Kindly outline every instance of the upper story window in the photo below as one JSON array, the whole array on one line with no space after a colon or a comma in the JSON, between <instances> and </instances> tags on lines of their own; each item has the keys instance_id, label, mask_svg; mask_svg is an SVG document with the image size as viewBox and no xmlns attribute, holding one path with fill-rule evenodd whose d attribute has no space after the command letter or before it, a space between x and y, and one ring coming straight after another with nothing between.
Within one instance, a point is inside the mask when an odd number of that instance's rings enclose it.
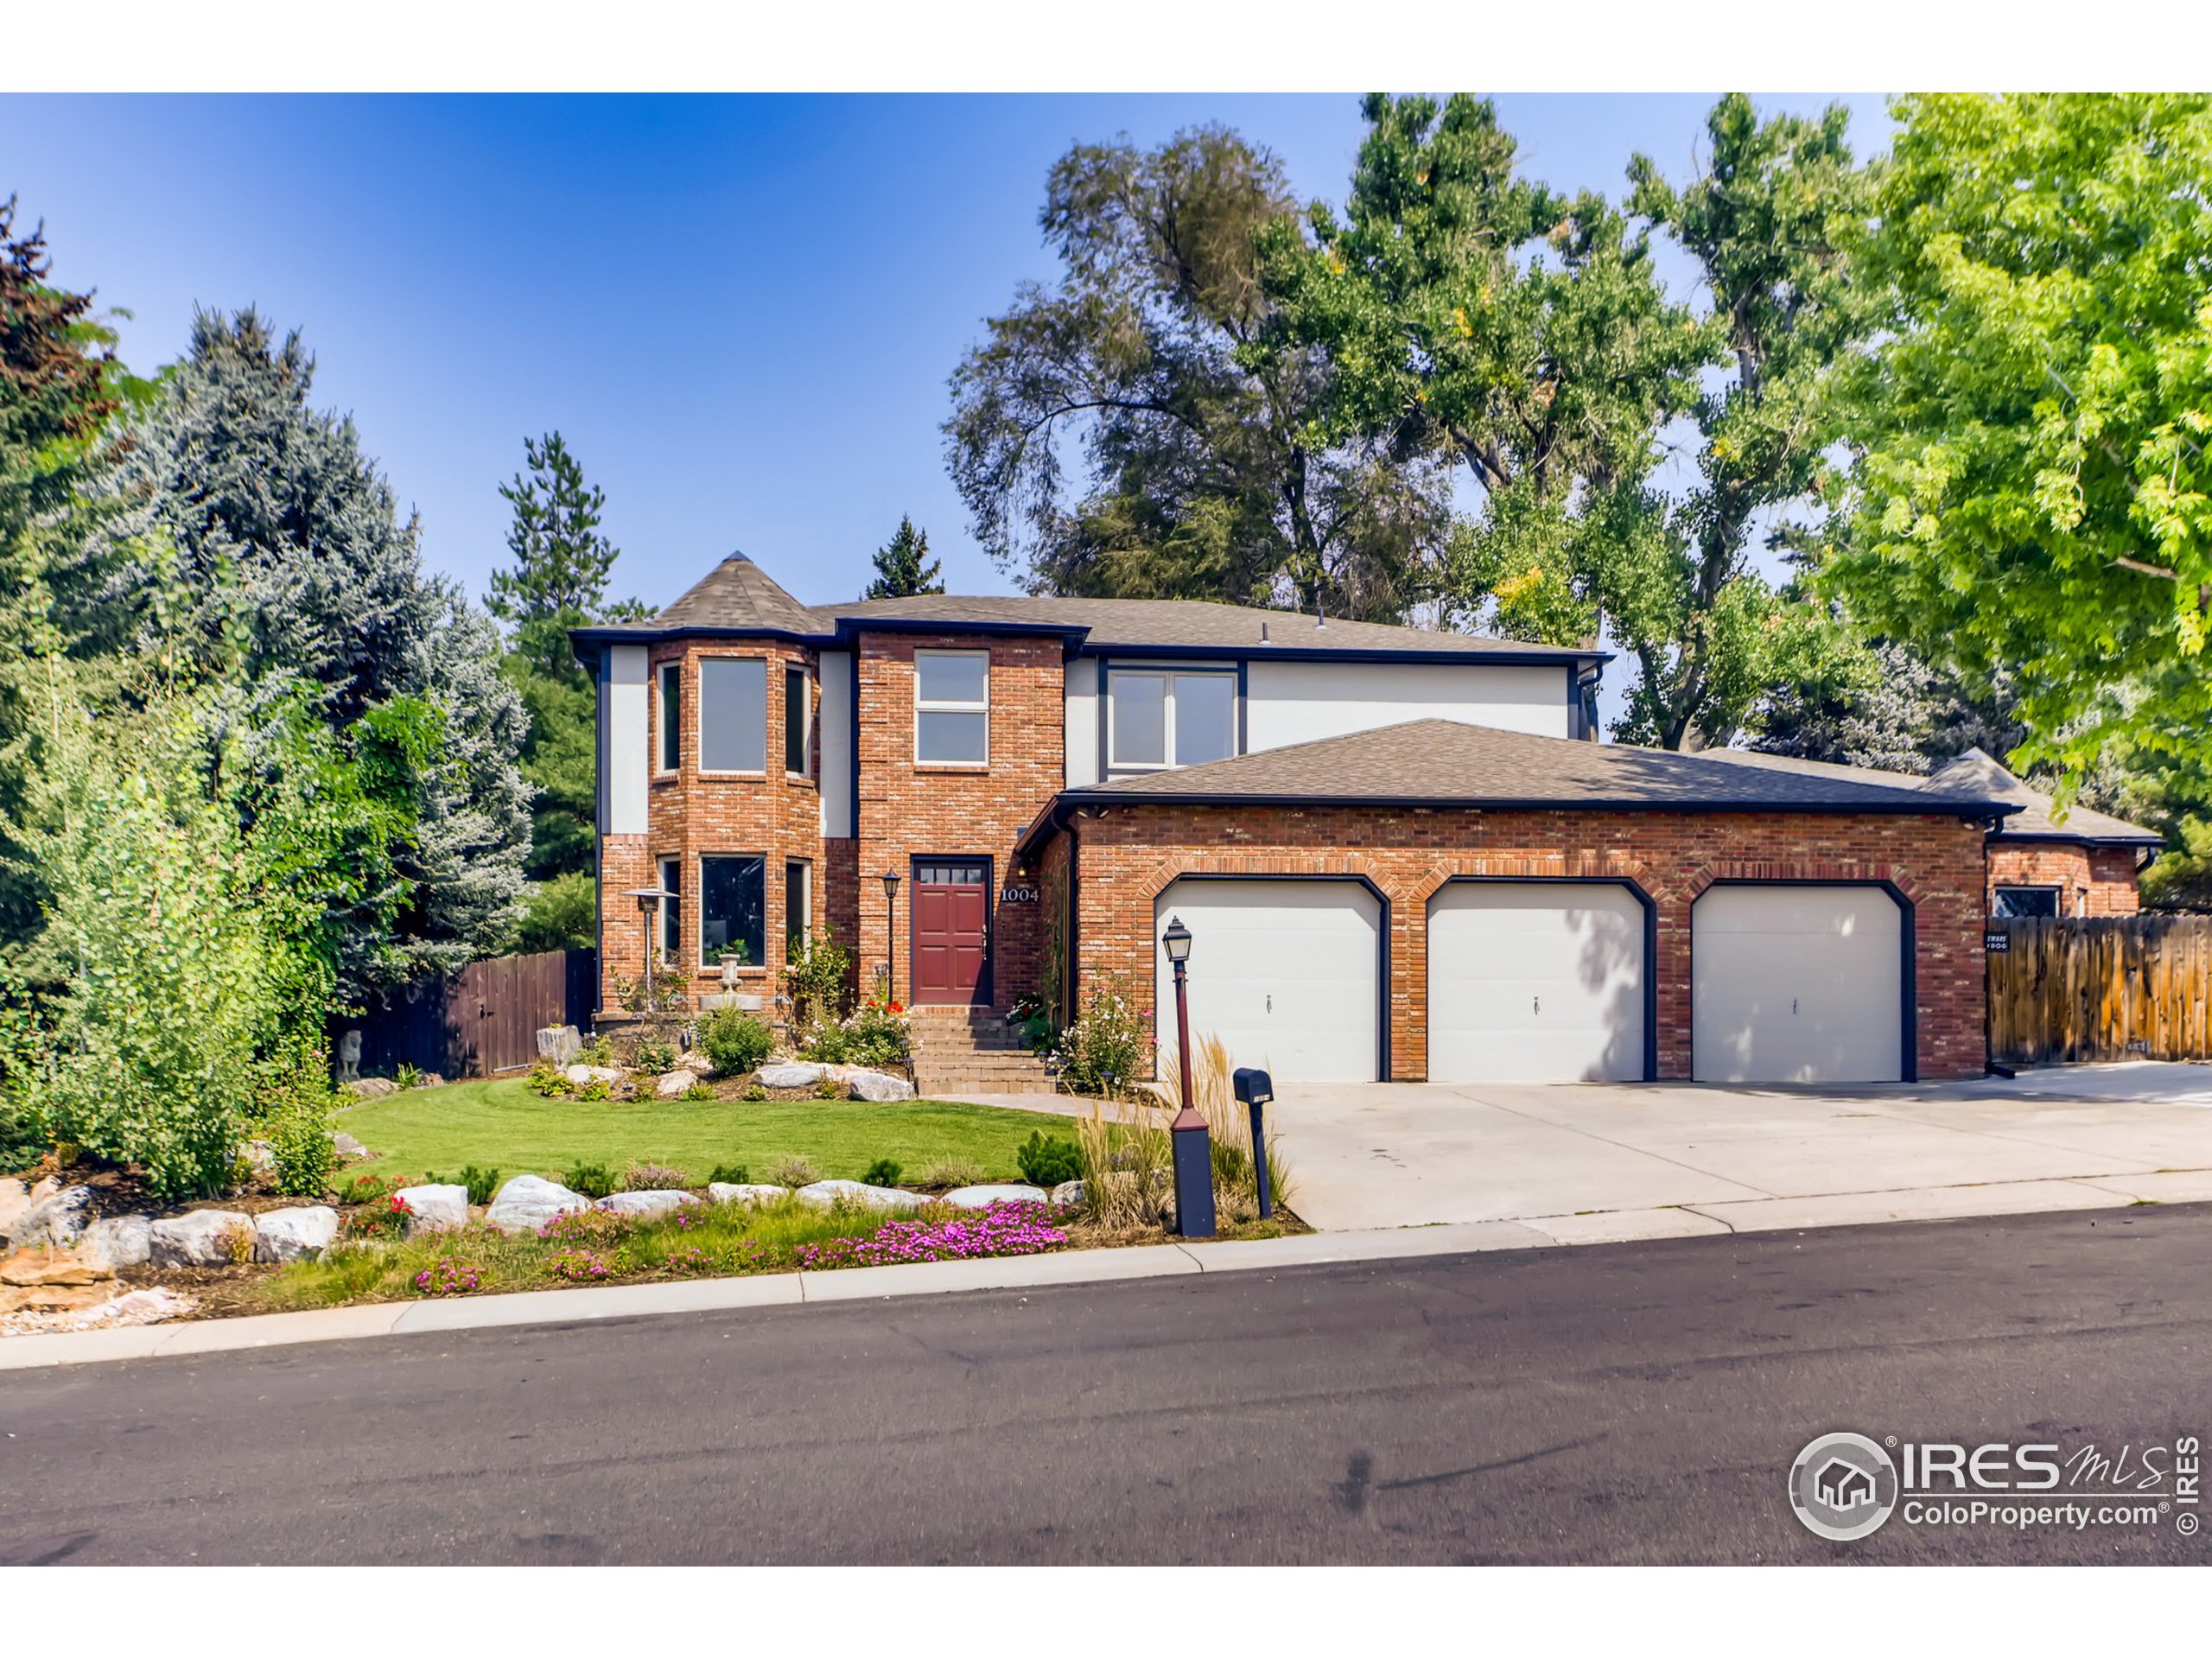
<instances>
[{"instance_id":1,"label":"upper story window","mask_svg":"<svg viewBox=\"0 0 2212 1659\"><path fill-rule=\"evenodd\" d=\"M785 673L784 730L785 768L787 773L803 777L810 774L810 700L809 678L804 668L786 667Z\"/></svg>"},{"instance_id":2,"label":"upper story window","mask_svg":"<svg viewBox=\"0 0 2212 1659\"><path fill-rule=\"evenodd\" d=\"M671 772L679 770L681 762L681 745L682 665L680 662L662 664L658 671L659 706L658 770Z\"/></svg>"},{"instance_id":3,"label":"upper story window","mask_svg":"<svg viewBox=\"0 0 2212 1659\"><path fill-rule=\"evenodd\" d=\"M916 698L915 760L918 765L985 766L988 759L988 653L978 651L918 651L915 653Z\"/></svg>"},{"instance_id":4,"label":"upper story window","mask_svg":"<svg viewBox=\"0 0 2212 1659\"><path fill-rule=\"evenodd\" d=\"M1115 669L1109 674L1108 766L1110 771L1161 769L1194 766L1233 756L1236 752L1235 675L1227 672Z\"/></svg>"},{"instance_id":5,"label":"upper story window","mask_svg":"<svg viewBox=\"0 0 2212 1659\"><path fill-rule=\"evenodd\" d=\"M765 771L766 736L766 662L759 658L704 658L700 662L699 724L700 769L705 772L759 773Z\"/></svg>"}]
</instances>

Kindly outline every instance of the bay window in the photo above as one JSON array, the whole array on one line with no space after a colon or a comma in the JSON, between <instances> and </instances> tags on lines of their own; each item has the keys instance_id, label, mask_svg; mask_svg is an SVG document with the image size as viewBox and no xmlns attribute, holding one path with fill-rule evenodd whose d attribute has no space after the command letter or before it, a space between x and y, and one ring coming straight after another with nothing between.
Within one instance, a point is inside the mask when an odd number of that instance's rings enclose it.
<instances>
[{"instance_id":1,"label":"bay window","mask_svg":"<svg viewBox=\"0 0 2212 1659\"><path fill-rule=\"evenodd\" d=\"M706 772L760 773L766 770L766 663L761 658L706 658L700 661L699 727L700 770Z\"/></svg>"}]
</instances>

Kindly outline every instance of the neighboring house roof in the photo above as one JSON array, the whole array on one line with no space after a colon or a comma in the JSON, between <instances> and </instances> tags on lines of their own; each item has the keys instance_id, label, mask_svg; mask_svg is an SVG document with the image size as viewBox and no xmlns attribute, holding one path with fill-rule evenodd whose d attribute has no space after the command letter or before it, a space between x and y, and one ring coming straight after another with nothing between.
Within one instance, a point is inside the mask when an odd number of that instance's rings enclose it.
<instances>
[{"instance_id":1,"label":"neighboring house roof","mask_svg":"<svg viewBox=\"0 0 2212 1659\"><path fill-rule=\"evenodd\" d=\"M1995 819L2019 809L2003 799L1968 788L1936 790L1913 778L1877 782L1888 775L1832 776L1848 768L1745 766L1714 757L1514 732L1429 718L1253 753L1181 770L1140 774L1065 791L1024 837L1025 851L1052 817L1076 806L1140 804L1452 805L1484 807L1941 814Z\"/></svg>"},{"instance_id":2,"label":"neighboring house roof","mask_svg":"<svg viewBox=\"0 0 2212 1659\"><path fill-rule=\"evenodd\" d=\"M1979 748L1972 748L1937 769L1927 781L1927 787L1978 791L2013 804L2020 810L2004 824L2001 834L2004 839L2068 841L2110 845L2162 845L2165 838L2158 832L2077 804L2068 810L2063 820L2053 817L2054 799L2032 787Z\"/></svg>"},{"instance_id":3,"label":"neighboring house roof","mask_svg":"<svg viewBox=\"0 0 2212 1659\"><path fill-rule=\"evenodd\" d=\"M1140 652L1164 656L1330 655L1540 664L1602 663L1608 655L1595 650L1554 646L1209 601L935 594L810 607L801 604L742 553L733 553L674 602L648 621L575 629L576 643L641 642L686 632L776 634L831 643L863 627L1036 632L1060 635L1083 652Z\"/></svg>"}]
</instances>

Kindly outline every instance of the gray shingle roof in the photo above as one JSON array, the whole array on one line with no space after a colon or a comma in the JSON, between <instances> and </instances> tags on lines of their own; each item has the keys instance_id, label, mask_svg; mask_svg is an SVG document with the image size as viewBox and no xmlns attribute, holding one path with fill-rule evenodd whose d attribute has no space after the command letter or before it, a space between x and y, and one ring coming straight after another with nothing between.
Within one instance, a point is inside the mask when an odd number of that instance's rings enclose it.
<instances>
[{"instance_id":1,"label":"gray shingle roof","mask_svg":"<svg viewBox=\"0 0 2212 1659\"><path fill-rule=\"evenodd\" d=\"M827 631L828 620L792 597L741 552L732 552L690 589L646 623L633 626L636 632L654 633L688 627L749 628L812 634Z\"/></svg>"},{"instance_id":2,"label":"gray shingle roof","mask_svg":"<svg viewBox=\"0 0 2212 1659\"><path fill-rule=\"evenodd\" d=\"M1974 747L1937 769L1928 781L1928 787L1978 791L2018 805L2022 810L2005 823L2005 836L2141 845L2163 844L2164 838L2158 832L2077 804L2060 821L2053 817L2054 799L2024 782L1981 750Z\"/></svg>"},{"instance_id":3,"label":"gray shingle roof","mask_svg":"<svg viewBox=\"0 0 2212 1659\"><path fill-rule=\"evenodd\" d=\"M1853 769L1743 765L1707 755L1522 734L1433 718L1275 749L1173 772L1128 777L1062 794L1067 802L1345 802L1541 807L1895 812L1993 816L2006 810L2005 799L1971 787L1929 788L1920 780L1872 781L1888 775L1835 776Z\"/></svg>"}]
</instances>

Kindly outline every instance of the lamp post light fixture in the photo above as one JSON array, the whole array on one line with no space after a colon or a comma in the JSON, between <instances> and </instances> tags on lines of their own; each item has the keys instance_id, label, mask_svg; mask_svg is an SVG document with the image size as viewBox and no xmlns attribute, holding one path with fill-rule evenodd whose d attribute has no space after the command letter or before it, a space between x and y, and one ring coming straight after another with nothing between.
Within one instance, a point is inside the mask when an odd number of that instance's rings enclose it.
<instances>
[{"instance_id":1,"label":"lamp post light fixture","mask_svg":"<svg viewBox=\"0 0 2212 1659\"><path fill-rule=\"evenodd\" d=\"M887 1002L899 1000L896 995L895 962L895 900L901 877L895 870L887 868L880 877L887 902L887 959L885 991Z\"/></svg>"},{"instance_id":2,"label":"lamp post light fixture","mask_svg":"<svg viewBox=\"0 0 2212 1659\"><path fill-rule=\"evenodd\" d=\"M656 999L654 973L654 930L663 905L677 895L659 887L631 890L640 916L644 940L642 986L645 1013L654 1011Z\"/></svg>"},{"instance_id":3,"label":"lamp post light fixture","mask_svg":"<svg viewBox=\"0 0 2212 1659\"><path fill-rule=\"evenodd\" d=\"M1216 1232L1211 1150L1206 1119L1196 1108L1192 1084L1187 999L1187 965L1193 938L1177 916L1172 916L1160 940L1173 969L1176 1008L1180 1110L1170 1126L1179 1234L1186 1237L1210 1237Z\"/></svg>"}]
</instances>

